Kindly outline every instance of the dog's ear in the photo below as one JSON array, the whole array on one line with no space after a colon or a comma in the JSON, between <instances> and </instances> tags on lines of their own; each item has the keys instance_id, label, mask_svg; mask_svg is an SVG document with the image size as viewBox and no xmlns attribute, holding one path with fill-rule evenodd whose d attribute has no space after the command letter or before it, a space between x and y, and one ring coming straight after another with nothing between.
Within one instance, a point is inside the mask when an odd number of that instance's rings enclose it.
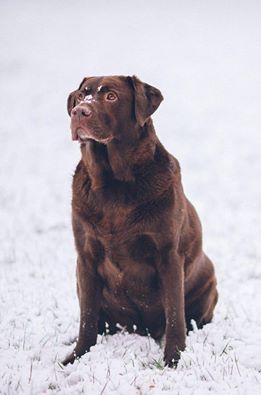
<instances>
[{"instance_id":1,"label":"dog's ear","mask_svg":"<svg viewBox=\"0 0 261 395\"><path fill-rule=\"evenodd\" d=\"M131 81L134 91L134 107L136 119L139 125L143 126L148 118L156 111L163 99L161 92L156 88L146 83L144 83L135 76L129 77Z\"/></svg>"},{"instance_id":2,"label":"dog's ear","mask_svg":"<svg viewBox=\"0 0 261 395\"><path fill-rule=\"evenodd\" d=\"M85 77L80 84L78 90L80 90L85 83L89 78L90 77Z\"/></svg>"},{"instance_id":3,"label":"dog's ear","mask_svg":"<svg viewBox=\"0 0 261 395\"><path fill-rule=\"evenodd\" d=\"M77 89L76 91L70 93L67 100L67 111L70 117L72 109L75 107L77 100L78 94L76 93L79 93Z\"/></svg>"},{"instance_id":4,"label":"dog's ear","mask_svg":"<svg viewBox=\"0 0 261 395\"><path fill-rule=\"evenodd\" d=\"M75 107L77 100L80 97L81 93L80 91L82 87L85 83L88 78L87 76L86 78L84 78L80 84L78 89L70 93L68 98L67 101L67 110L70 117L71 113L71 112L74 107Z\"/></svg>"}]
</instances>

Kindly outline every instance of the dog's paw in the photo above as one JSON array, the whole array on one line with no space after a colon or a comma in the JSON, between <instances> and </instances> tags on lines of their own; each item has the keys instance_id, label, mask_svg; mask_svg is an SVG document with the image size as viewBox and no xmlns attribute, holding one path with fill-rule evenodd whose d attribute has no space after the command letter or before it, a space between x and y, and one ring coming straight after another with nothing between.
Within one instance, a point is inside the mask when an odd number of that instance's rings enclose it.
<instances>
[{"instance_id":1,"label":"dog's paw","mask_svg":"<svg viewBox=\"0 0 261 395\"><path fill-rule=\"evenodd\" d=\"M178 363L180 359L181 353L182 352L177 349L173 351L174 350L169 350L165 349L164 358L165 367L166 366L173 368L177 368Z\"/></svg>"},{"instance_id":2,"label":"dog's paw","mask_svg":"<svg viewBox=\"0 0 261 395\"><path fill-rule=\"evenodd\" d=\"M74 350L73 352L66 357L62 362L63 365L65 366L69 364L73 364L75 360L75 359L79 358Z\"/></svg>"}]
</instances>

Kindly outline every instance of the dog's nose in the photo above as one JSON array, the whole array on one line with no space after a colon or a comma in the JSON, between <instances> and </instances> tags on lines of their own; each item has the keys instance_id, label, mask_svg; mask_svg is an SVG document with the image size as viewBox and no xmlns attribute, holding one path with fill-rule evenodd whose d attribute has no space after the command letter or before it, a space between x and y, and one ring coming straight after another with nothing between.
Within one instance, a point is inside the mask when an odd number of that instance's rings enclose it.
<instances>
[{"instance_id":1,"label":"dog's nose","mask_svg":"<svg viewBox=\"0 0 261 395\"><path fill-rule=\"evenodd\" d=\"M78 106L77 106L72 110L72 114L73 116L84 117L89 117L91 114L92 113L90 109L86 107Z\"/></svg>"}]
</instances>

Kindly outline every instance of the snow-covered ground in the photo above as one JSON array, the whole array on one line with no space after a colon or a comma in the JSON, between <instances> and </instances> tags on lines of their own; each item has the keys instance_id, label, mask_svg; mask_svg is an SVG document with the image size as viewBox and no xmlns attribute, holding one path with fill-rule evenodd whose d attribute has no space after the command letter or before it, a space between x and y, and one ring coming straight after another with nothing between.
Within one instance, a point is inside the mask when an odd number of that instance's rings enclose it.
<instances>
[{"instance_id":1,"label":"snow-covered ground","mask_svg":"<svg viewBox=\"0 0 261 395\"><path fill-rule=\"evenodd\" d=\"M0 178L0 394L104 394L152 394L202 395L207 394L261 394L261 388L261 185L261 145L261 1L125 1L94 1L10 1L0 0L1 89L0 94ZM75 254L70 223L70 197L71 177L80 155L78 144L70 141L69 122L65 107L67 95L85 75L135 74L161 89L165 99L154 118L158 135L166 147L180 160L185 191L198 210L203 224L205 250L215 263L220 297L213 322L200 330L195 329L187 338L187 348L177 369L162 368L163 349L151 339L123 333L99 338L96 346L78 362L65 368L58 363L72 348L78 329L79 312L75 288Z\"/></svg>"}]
</instances>

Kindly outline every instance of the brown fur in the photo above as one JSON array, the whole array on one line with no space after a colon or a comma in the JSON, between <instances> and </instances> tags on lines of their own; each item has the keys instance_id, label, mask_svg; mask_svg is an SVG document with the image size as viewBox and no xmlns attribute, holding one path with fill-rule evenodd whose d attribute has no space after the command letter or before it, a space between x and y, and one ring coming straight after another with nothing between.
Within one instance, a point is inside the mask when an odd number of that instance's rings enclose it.
<instances>
[{"instance_id":1,"label":"brown fur","mask_svg":"<svg viewBox=\"0 0 261 395\"><path fill-rule=\"evenodd\" d=\"M80 139L82 158L77 167L73 181L72 220L77 254L77 287L80 306L80 327L78 340L74 351L63 363L72 362L90 349L96 342L97 334L105 332L105 323L109 324L109 333L116 333L118 323L132 333L134 324L139 335L150 333L153 338L160 339L165 333L166 339L164 355L165 363L170 366L175 365L185 347L186 327L190 330L190 322L193 318L199 327L211 321L217 299L216 282L213 265L202 249L202 239L201 224L194 208L184 195L178 161L166 151L156 136L150 116L158 107L163 98L159 90L142 82L136 77L113 76L85 78L78 89L68 97L68 111L72 119L72 135L74 140Z\"/></svg>"}]
</instances>

